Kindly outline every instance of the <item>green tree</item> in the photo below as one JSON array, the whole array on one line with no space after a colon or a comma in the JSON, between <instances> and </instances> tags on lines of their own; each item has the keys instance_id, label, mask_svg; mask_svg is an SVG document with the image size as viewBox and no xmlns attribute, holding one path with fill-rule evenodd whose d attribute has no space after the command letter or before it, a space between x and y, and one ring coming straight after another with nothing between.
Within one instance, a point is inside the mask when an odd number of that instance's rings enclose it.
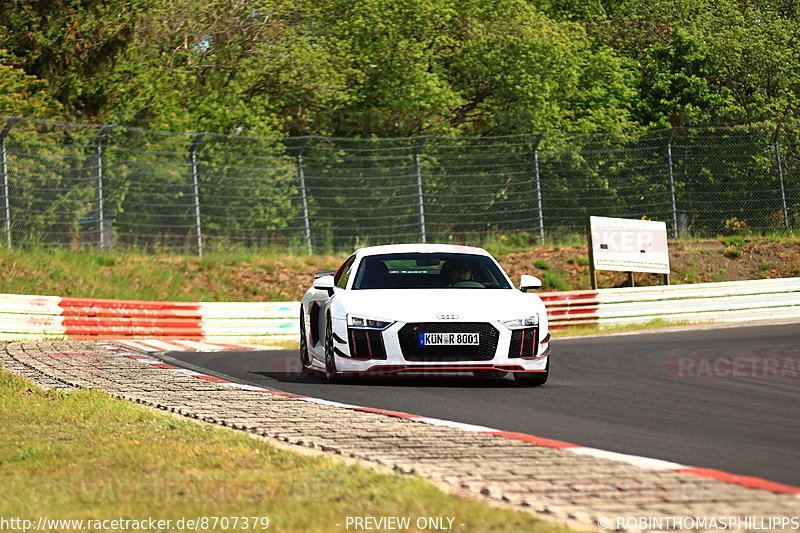
<instances>
[{"instance_id":1,"label":"green tree","mask_svg":"<svg viewBox=\"0 0 800 533\"><path fill-rule=\"evenodd\" d=\"M120 53L126 49L133 30L135 12L139 3L134 0L7 0L0 12L0 46L20 60L15 64L30 75L47 82L47 93L62 104L64 111L74 119L93 121L103 120L102 112L109 103L110 95L106 78Z\"/></svg>"},{"instance_id":2,"label":"green tree","mask_svg":"<svg viewBox=\"0 0 800 533\"><path fill-rule=\"evenodd\" d=\"M0 115L11 116L32 116L44 118L51 117L60 109L58 102L54 101L46 91L46 82L28 74L14 65L15 61L7 51L0 49Z\"/></svg>"}]
</instances>

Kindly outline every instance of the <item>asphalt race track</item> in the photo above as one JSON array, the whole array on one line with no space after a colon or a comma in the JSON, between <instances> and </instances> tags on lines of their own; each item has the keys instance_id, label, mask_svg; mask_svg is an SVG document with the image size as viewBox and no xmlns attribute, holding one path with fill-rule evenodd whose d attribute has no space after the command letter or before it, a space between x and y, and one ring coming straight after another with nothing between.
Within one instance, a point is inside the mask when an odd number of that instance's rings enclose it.
<instances>
[{"instance_id":1,"label":"asphalt race track","mask_svg":"<svg viewBox=\"0 0 800 533\"><path fill-rule=\"evenodd\" d=\"M744 326L554 340L551 379L540 388L519 388L510 379L440 378L378 378L334 384L297 374L297 351L170 353L164 359L231 380L292 393L363 406L386 409L531 434L614 451L669 460L688 465L718 469L800 486L800 323L778 325Z\"/></svg>"}]
</instances>

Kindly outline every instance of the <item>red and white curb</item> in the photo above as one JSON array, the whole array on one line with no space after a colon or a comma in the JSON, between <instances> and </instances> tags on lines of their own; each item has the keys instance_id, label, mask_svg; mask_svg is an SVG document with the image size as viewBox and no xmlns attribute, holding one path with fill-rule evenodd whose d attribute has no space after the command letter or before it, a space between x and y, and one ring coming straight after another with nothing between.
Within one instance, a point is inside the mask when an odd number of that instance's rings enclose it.
<instances>
[{"instance_id":1,"label":"red and white curb","mask_svg":"<svg viewBox=\"0 0 800 533\"><path fill-rule=\"evenodd\" d=\"M134 340L117 340L98 343L108 349L114 352L117 345L141 353L151 353L177 351L184 352L209 352L232 351L257 350L277 350L281 348L277 347L261 345L237 344L226 344L203 342L191 340L169 340L147 339L138 339Z\"/></svg>"},{"instance_id":2,"label":"red and white curb","mask_svg":"<svg viewBox=\"0 0 800 533\"><path fill-rule=\"evenodd\" d=\"M571 453L622 462L645 469L677 472L739 485L746 488L763 490L779 494L800 494L800 487L771 481L756 477L733 474L715 469L695 467L658 459L615 452L527 434L500 430L482 426L388 410L360 406L283 392L234 382L195 371L170 365L158 360L130 351L130 341L120 341L115 343L103 343L105 348L120 353L125 357L162 369L190 376L231 388L289 397L305 402L363 412L378 414L443 427L469 432L485 434L535 444L541 446L563 450ZM151 353L166 350L152 350Z\"/></svg>"}]
</instances>

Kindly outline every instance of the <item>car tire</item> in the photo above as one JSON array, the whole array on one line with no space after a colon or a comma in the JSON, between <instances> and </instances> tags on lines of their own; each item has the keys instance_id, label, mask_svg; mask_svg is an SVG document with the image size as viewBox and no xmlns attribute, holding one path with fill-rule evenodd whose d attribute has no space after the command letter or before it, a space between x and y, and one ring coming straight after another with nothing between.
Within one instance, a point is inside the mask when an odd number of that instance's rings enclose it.
<instances>
[{"instance_id":1,"label":"car tire","mask_svg":"<svg viewBox=\"0 0 800 533\"><path fill-rule=\"evenodd\" d=\"M311 371L311 365L305 323L304 312L301 308L300 317L300 353L301 371L303 375L308 375Z\"/></svg>"},{"instance_id":2,"label":"car tire","mask_svg":"<svg viewBox=\"0 0 800 533\"><path fill-rule=\"evenodd\" d=\"M514 378L516 383L521 386L540 386L546 383L549 375L549 356L546 366L545 371L541 372L514 372Z\"/></svg>"},{"instance_id":3,"label":"car tire","mask_svg":"<svg viewBox=\"0 0 800 533\"><path fill-rule=\"evenodd\" d=\"M342 374L337 371L335 360L332 321L329 314L327 318L325 337L325 376L329 382L335 382L341 380Z\"/></svg>"}]
</instances>

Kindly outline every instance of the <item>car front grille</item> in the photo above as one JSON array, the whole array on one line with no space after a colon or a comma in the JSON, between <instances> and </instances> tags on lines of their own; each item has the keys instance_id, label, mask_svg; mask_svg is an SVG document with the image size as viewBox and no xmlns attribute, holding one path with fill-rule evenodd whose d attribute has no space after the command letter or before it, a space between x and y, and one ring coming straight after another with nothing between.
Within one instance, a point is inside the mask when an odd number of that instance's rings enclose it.
<instances>
[{"instance_id":1,"label":"car front grille","mask_svg":"<svg viewBox=\"0 0 800 533\"><path fill-rule=\"evenodd\" d=\"M489 323L463 323L431 322L433 323L409 323L399 330L398 336L404 359L408 361L467 361L490 360L494 358L499 336L498 330ZM418 340L420 333L478 333L480 337L480 345L450 346L420 346Z\"/></svg>"},{"instance_id":2,"label":"car front grille","mask_svg":"<svg viewBox=\"0 0 800 533\"><path fill-rule=\"evenodd\" d=\"M520 329L512 331L510 346L508 356L510 358L535 358L538 342L538 328L530 328Z\"/></svg>"}]
</instances>

